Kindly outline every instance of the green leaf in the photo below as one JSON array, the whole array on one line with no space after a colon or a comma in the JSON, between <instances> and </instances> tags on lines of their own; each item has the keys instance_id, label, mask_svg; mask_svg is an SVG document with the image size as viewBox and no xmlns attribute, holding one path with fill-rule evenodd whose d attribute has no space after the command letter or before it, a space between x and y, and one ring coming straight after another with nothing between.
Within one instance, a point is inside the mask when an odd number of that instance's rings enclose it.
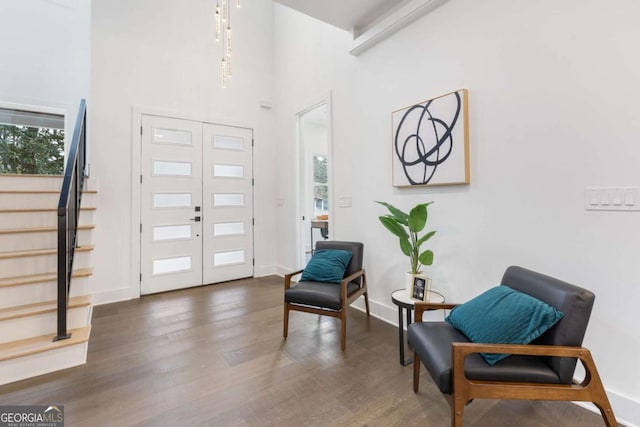
<instances>
[{"instance_id":1,"label":"green leaf","mask_svg":"<svg viewBox=\"0 0 640 427\"><path fill-rule=\"evenodd\" d=\"M385 206L396 220L400 223L404 225L408 225L408 215L404 212L399 209L388 203L379 201L374 202L382 205Z\"/></svg>"},{"instance_id":2,"label":"green leaf","mask_svg":"<svg viewBox=\"0 0 640 427\"><path fill-rule=\"evenodd\" d=\"M434 235L436 234L436 231L431 231L422 237L417 241L416 246L417 247L419 248L422 244L428 240Z\"/></svg>"},{"instance_id":3,"label":"green leaf","mask_svg":"<svg viewBox=\"0 0 640 427\"><path fill-rule=\"evenodd\" d=\"M412 209L409 214L408 223L409 230L416 233L420 231L425 227L427 219L427 211L426 204L419 204Z\"/></svg>"},{"instance_id":4,"label":"green leaf","mask_svg":"<svg viewBox=\"0 0 640 427\"><path fill-rule=\"evenodd\" d=\"M401 238L408 238L408 234L402 225L397 222L399 221L392 217L388 216L380 216L379 219L384 226L391 232L395 235Z\"/></svg>"},{"instance_id":5,"label":"green leaf","mask_svg":"<svg viewBox=\"0 0 640 427\"><path fill-rule=\"evenodd\" d=\"M402 251L406 256L410 256L412 248L410 243L408 237L400 237L400 246Z\"/></svg>"},{"instance_id":6,"label":"green leaf","mask_svg":"<svg viewBox=\"0 0 640 427\"><path fill-rule=\"evenodd\" d=\"M432 251L431 250L427 250L420 254L419 259L420 263L424 265L432 265L434 257L434 255Z\"/></svg>"}]
</instances>

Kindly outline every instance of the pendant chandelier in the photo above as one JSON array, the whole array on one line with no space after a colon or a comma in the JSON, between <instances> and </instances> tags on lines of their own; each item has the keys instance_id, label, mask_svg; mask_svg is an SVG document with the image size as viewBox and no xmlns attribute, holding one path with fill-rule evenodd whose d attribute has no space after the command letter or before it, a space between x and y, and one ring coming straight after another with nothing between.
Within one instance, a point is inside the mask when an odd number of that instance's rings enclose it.
<instances>
[{"instance_id":1,"label":"pendant chandelier","mask_svg":"<svg viewBox=\"0 0 640 427\"><path fill-rule=\"evenodd\" d=\"M241 0L216 0L215 19L215 32L216 42L221 43L221 87L226 88L227 79L232 76L232 46L231 7L231 3L235 3L237 9L241 7Z\"/></svg>"}]
</instances>

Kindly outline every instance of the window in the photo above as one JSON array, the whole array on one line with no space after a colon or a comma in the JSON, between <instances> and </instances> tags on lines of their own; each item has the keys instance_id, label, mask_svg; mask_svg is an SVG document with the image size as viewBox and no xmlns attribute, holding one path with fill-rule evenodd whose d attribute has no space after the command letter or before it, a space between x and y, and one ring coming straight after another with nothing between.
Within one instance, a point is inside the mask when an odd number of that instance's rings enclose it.
<instances>
[{"instance_id":1,"label":"window","mask_svg":"<svg viewBox=\"0 0 640 427\"><path fill-rule=\"evenodd\" d=\"M328 191L327 168L327 158L323 156L314 156L313 161L314 187L313 193L314 201L314 216L328 214Z\"/></svg>"},{"instance_id":2,"label":"window","mask_svg":"<svg viewBox=\"0 0 640 427\"><path fill-rule=\"evenodd\" d=\"M0 173L5 174L62 174L64 169L64 115L0 108Z\"/></svg>"}]
</instances>

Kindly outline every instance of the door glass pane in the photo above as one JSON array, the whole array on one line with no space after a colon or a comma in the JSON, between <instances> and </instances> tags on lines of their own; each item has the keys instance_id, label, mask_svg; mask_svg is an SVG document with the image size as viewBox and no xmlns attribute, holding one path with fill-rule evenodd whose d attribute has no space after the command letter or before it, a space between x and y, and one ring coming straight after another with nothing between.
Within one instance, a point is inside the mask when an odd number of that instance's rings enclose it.
<instances>
[{"instance_id":1,"label":"door glass pane","mask_svg":"<svg viewBox=\"0 0 640 427\"><path fill-rule=\"evenodd\" d=\"M219 149L236 150L244 150L244 142L242 138L222 135L214 135L213 148Z\"/></svg>"},{"instance_id":2,"label":"door glass pane","mask_svg":"<svg viewBox=\"0 0 640 427\"><path fill-rule=\"evenodd\" d=\"M214 237L226 236L231 235L240 235L244 234L244 222L231 222L227 223L214 223Z\"/></svg>"},{"instance_id":3,"label":"door glass pane","mask_svg":"<svg viewBox=\"0 0 640 427\"><path fill-rule=\"evenodd\" d=\"M189 162L181 162L159 161L153 161L153 175L158 176L191 176L192 164Z\"/></svg>"},{"instance_id":4,"label":"door glass pane","mask_svg":"<svg viewBox=\"0 0 640 427\"><path fill-rule=\"evenodd\" d=\"M153 135L152 142L158 144L170 144L191 145L192 143L191 137L192 136L190 131L183 130L179 130L160 128L153 128Z\"/></svg>"},{"instance_id":5,"label":"door glass pane","mask_svg":"<svg viewBox=\"0 0 640 427\"><path fill-rule=\"evenodd\" d=\"M240 165L232 165L218 164L214 164L214 171L213 173L214 177L221 177L240 178L244 178L244 166Z\"/></svg>"},{"instance_id":6,"label":"door glass pane","mask_svg":"<svg viewBox=\"0 0 640 427\"><path fill-rule=\"evenodd\" d=\"M235 250L237 251L218 252L214 254L214 267L221 266L232 264L244 263L245 259L245 250Z\"/></svg>"},{"instance_id":7,"label":"door glass pane","mask_svg":"<svg viewBox=\"0 0 640 427\"><path fill-rule=\"evenodd\" d=\"M216 193L214 196L214 206L218 207L227 206L244 206L244 194L220 194Z\"/></svg>"},{"instance_id":8,"label":"door glass pane","mask_svg":"<svg viewBox=\"0 0 640 427\"><path fill-rule=\"evenodd\" d=\"M191 207L191 193L154 193L153 198L153 208L172 208L187 207Z\"/></svg>"},{"instance_id":9,"label":"door glass pane","mask_svg":"<svg viewBox=\"0 0 640 427\"><path fill-rule=\"evenodd\" d=\"M153 261L153 275L172 273L186 271L191 270L191 256L185 256L183 257L170 258L162 259L158 259Z\"/></svg>"},{"instance_id":10,"label":"door glass pane","mask_svg":"<svg viewBox=\"0 0 640 427\"><path fill-rule=\"evenodd\" d=\"M153 240L156 241L172 240L177 239L191 239L192 235L191 229L192 229L191 225L179 225L175 226L153 226Z\"/></svg>"}]
</instances>

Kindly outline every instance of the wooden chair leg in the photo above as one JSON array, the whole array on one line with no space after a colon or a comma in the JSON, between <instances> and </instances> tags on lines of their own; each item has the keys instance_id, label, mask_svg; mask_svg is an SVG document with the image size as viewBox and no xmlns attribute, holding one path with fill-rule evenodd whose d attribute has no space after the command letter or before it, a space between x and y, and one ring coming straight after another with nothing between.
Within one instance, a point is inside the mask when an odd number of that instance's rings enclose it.
<instances>
[{"instance_id":1,"label":"wooden chair leg","mask_svg":"<svg viewBox=\"0 0 640 427\"><path fill-rule=\"evenodd\" d=\"M362 295L364 295L366 311L367 316L370 316L370 312L368 296L368 292L366 292Z\"/></svg>"},{"instance_id":2,"label":"wooden chair leg","mask_svg":"<svg viewBox=\"0 0 640 427\"><path fill-rule=\"evenodd\" d=\"M341 321L341 350L345 352L346 344L346 311L344 308L340 319Z\"/></svg>"},{"instance_id":3,"label":"wooden chair leg","mask_svg":"<svg viewBox=\"0 0 640 427\"><path fill-rule=\"evenodd\" d=\"M283 331L283 338L287 339L288 331L289 309L289 308L287 303L285 303L284 306L284 312Z\"/></svg>"},{"instance_id":4,"label":"wooden chair leg","mask_svg":"<svg viewBox=\"0 0 640 427\"><path fill-rule=\"evenodd\" d=\"M413 389L414 393L417 393L419 389L419 381L421 365L421 361L418 356L416 352L414 350L413 375Z\"/></svg>"},{"instance_id":5,"label":"wooden chair leg","mask_svg":"<svg viewBox=\"0 0 640 427\"><path fill-rule=\"evenodd\" d=\"M600 411L606 426L609 427L617 427L618 425L612 410L611 411L610 406L607 410L601 403L593 402L598 408Z\"/></svg>"},{"instance_id":6,"label":"wooden chair leg","mask_svg":"<svg viewBox=\"0 0 640 427\"><path fill-rule=\"evenodd\" d=\"M466 403L464 399L456 396L454 391L453 396L452 394L450 403L451 409L451 427L463 427L463 413Z\"/></svg>"},{"instance_id":7,"label":"wooden chair leg","mask_svg":"<svg viewBox=\"0 0 640 427\"><path fill-rule=\"evenodd\" d=\"M598 371L594 361L590 352L586 351L586 354L583 356L582 361L585 367L586 376L582 384L589 384L589 387L592 388L591 395L592 402L597 406L600 411L606 426L609 427L617 427L618 424L609 401Z\"/></svg>"}]
</instances>

